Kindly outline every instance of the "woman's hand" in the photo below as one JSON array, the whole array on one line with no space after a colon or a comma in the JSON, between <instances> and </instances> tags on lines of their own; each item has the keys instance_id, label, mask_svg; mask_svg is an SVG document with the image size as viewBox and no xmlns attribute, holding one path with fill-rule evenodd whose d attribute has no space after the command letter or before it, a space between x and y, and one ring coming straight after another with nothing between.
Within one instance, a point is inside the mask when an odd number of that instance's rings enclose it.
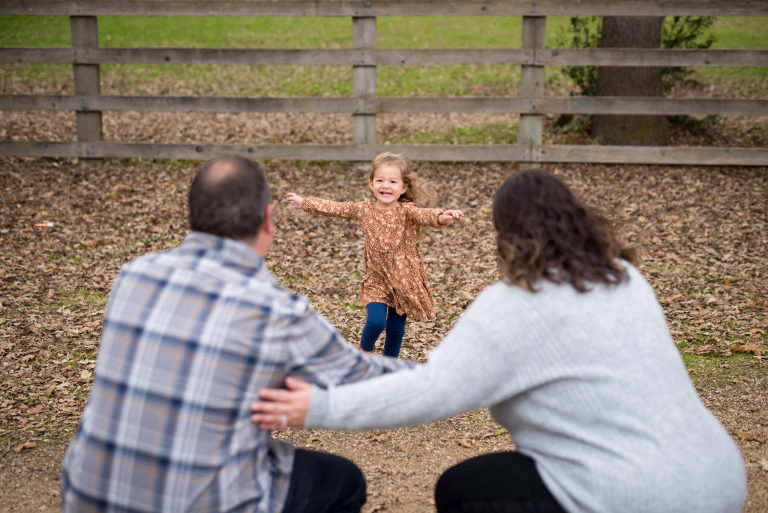
<instances>
[{"instance_id":1,"label":"woman's hand","mask_svg":"<svg viewBox=\"0 0 768 513\"><path fill-rule=\"evenodd\" d=\"M291 192L286 194L286 199L290 207L296 209L301 209L303 204L303 197Z\"/></svg>"},{"instance_id":2,"label":"woman's hand","mask_svg":"<svg viewBox=\"0 0 768 513\"><path fill-rule=\"evenodd\" d=\"M251 420L264 430L279 429L290 427L303 427L311 398L312 384L295 378L288 377L285 381L285 389L262 389L259 393L260 401L251 404Z\"/></svg>"},{"instance_id":3,"label":"woman's hand","mask_svg":"<svg viewBox=\"0 0 768 513\"><path fill-rule=\"evenodd\" d=\"M464 213L460 210L445 210L438 216L438 220L439 224L444 225L448 225L453 223L456 219L460 219L463 223L464 219Z\"/></svg>"}]
</instances>

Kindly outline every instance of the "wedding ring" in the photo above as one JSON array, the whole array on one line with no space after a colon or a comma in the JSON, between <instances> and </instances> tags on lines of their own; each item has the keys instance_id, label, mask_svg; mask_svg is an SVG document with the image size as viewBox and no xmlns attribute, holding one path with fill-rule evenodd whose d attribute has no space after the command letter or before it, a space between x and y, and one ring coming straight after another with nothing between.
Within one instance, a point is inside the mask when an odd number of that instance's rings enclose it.
<instances>
[{"instance_id":1,"label":"wedding ring","mask_svg":"<svg viewBox=\"0 0 768 513\"><path fill-rule=\"evenodd\" d=\"M280 419L281 417L281 424L284 429L287 425L287 415L285 414L281 414Z\"/></svg>"}]
</instances>

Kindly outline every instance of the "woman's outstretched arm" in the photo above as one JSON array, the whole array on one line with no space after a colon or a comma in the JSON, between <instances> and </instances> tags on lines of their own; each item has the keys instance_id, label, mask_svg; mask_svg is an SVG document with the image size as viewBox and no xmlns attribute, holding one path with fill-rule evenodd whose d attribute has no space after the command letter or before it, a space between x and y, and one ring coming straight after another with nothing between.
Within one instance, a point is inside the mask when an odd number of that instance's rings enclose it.
<instances>
[{"instance_id":1,"label":"woman's outstretched arm","mask_svg":"<svg viewBox=\"0 0 768 513\"><path fill-rule=\"evenodd\" d=\"M437 348L433 350L426 364L357 383L327 388L308 387L293 380L286 390L261 390L261 400L253 405L254 419L265 427L280 427L284 416L288 425L342 429L366 429L389 428L421 424L448 417L467 411L492 405L522 391L526 385L525 380L515 379L515 358L513 353L503 350L515 336L508 323L489 323L488 318L502 318L500 312L494 310L499 306L493 298L484 298L482 293Z\"/></svg>"}]
</instances>

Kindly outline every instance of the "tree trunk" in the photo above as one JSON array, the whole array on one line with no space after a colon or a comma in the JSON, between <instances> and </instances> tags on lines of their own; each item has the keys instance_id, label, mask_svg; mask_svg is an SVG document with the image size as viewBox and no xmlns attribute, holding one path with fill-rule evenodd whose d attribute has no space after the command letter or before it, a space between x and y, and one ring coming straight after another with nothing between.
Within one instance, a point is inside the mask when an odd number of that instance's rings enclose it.
<instances>
[{"instance_id":1,"label":"tree trunk","mask_svg":"<svg viewBox=\"0 0 768 513\"><path fill-rule=\"evenodd\" d=\"M592 125L592 134L598 138L602 144L629 145L666 145L668 132L667 120L665 116L636 115L594 115ZM598 71L597 86L597 96L627 96L650 97L663 95L663 89L661 68L641 67L600 67ZM600 48L661 48L661 41L663 17L617 17L605 16L603 20Z\"/></svg>"}]
</instances>

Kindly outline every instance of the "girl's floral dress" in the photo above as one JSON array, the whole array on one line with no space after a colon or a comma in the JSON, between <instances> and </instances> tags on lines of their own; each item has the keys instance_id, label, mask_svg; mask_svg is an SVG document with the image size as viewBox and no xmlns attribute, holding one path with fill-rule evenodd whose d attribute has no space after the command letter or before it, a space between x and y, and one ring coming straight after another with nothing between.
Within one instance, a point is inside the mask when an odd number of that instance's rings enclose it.
<instances>
[{"instance_id":1,"label":"girl's floral dress","mask_svg":"<svg viewBox=\"0 0 768 513\"><path fill-rule=\"evenodd\" d=\"M365 271L361 285L361 301L363 305L373 302L380 302L396 309L397 313L415 320L428 320L435 318L435 305L427 280L425 265L417 244L417 225L442 228L437 219L443 209L420 208L409 202L399 202L392 209L378 209L372 200L353 202L337 202L314 197L304 197L302 206L303 210L310 213L358 220L362 227L365 239L365 253L364 257Z\"/></svg>"}]
</instances>

